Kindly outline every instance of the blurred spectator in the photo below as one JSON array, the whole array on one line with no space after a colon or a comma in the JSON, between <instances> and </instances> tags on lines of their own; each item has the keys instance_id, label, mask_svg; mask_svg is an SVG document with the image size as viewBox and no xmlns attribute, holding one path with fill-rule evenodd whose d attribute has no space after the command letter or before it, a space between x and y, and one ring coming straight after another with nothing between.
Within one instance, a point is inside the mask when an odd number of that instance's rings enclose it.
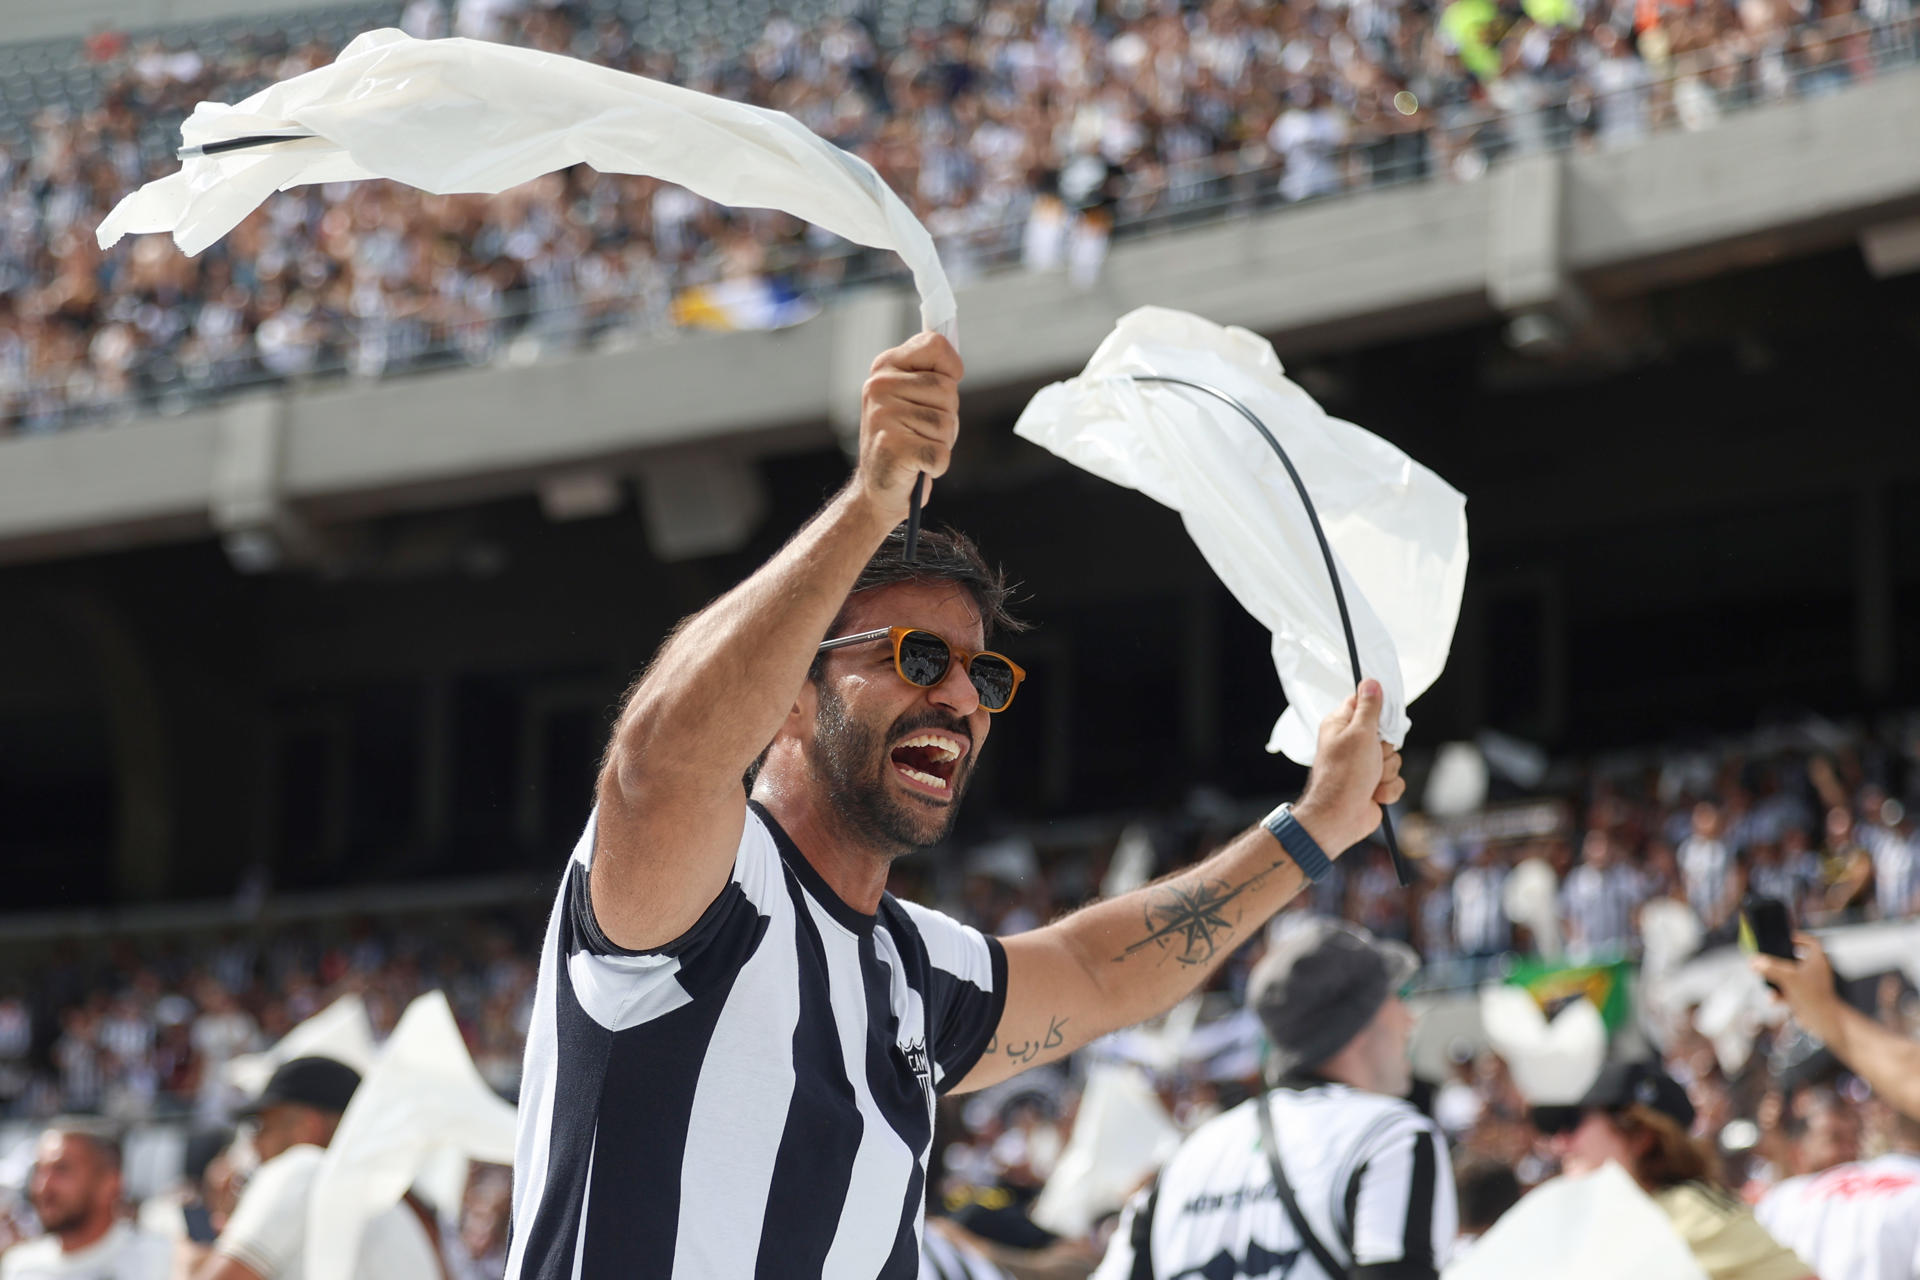
<instances>
[{"instance_id":1,"label":"blurred spectator","mask_svg":"<svg viewBox=\"0 0 1920 1280\"><path fill-rule=\"evenodd\" d=\"M1761 955L1753 957L1752 966L1778 990L1798 1022L1889 1104L1909 1119L1920 1119L1920 1043L1898 1029L1883 1026L1845 1002L1839 994L1831 966L1820 943L1809 935L1795 935L1796 961Z\"/></svg>"},{"instance_id":2,"label":"blurred spectator","mask_svg":"<svg viewBox=\"0 0 1920 1280\"><path fill-rule=\"evenodd\" d=\"M0 996L0 1115L5 1115L25 1090L28 1082L28 1059L32 1044L32 1018L26 1003L17 992L9 992Z\"/></svg>"},{"instance_id":3,"label":"blurred spectator","mask_svg":"<svg viewBox=\"0 0 1920 1280\"><path fill-rule=\"evenodd\" d=\"M1920 832L1900 801L1888 798L1876 789L1869 804L1876 821L1862 825L1862 838L1869 850L1872 861L1876 904L1881 919L1899 919L1920 913Z\"/></svg>"},{"instance_id":4,"label":"blurred spectator","mask_svg":"<svg viewBox=\"0 0 1920 1280\"><path fill-rule=\"evenodd\" d=\"M501 1166L485 1166L476 1169L470 1178L460 1218L460 1254L465 1258L464 1274L455 1273L450 1280L494 1280L504 1274L507 1257L511 1200L511 1171Z\"/></svg>"},{"instance_id":5,"label":"blurred spectator","mask_svg":"<svg viewBox=\"0 0 1920 1280\"><path fill-rule=\"evenodd\" d=\"M1894 1128L1892 1149L1872 1160L1840 1162L1779 1184L1762 1199L1754 1212L1770 1233L1808 1260L1825 1280L1909 1280L1920 1273L1920 1121L1901 1117Z\"/></svg>"},{"instance_id":6,"label":"blurred spectator","mask_svg":"<svg viewBox=\"0 0 1920 1280\"><path fill-rule=\"evenodd\" d=\"M1463 1243L1475 1240L1488 1230L1519 1200L1521 1189L1512 1169L1504 1164L1481 1157L1459 1160L1455 1174L1460 1214L1460 1238ZM1455 1257L1461 1256L1457 1247Z\"/></svg>"},{"instance_id":7,"label":"blurred spectator","mask_svg":"<svg viewBox=\"0 0 1920 1280\"><path fill-rule=\"evenodd\" d=\"M225 1068L234 1057L258 1047L257 1027L252 1017L239 1007L227 985L210 976L202 982L198 1000L200 1012L193 1022L190 1041L200 1065L198 1116L204 1122L216 1122L227 1115L237 1099L227 1081Z\"/></svg>"},{"instance_id":8,"label":"blurred spectator","mask_svg":"<svg viewBox=\"0 0 1920 1280\"><path fill-rule=\"evenodd\" d=\"M1749 847L1748 887L1753 894L1778 900L1787 904L1796 919L1806 918L1813 894L1819 883L1818 867L1808 848L1804 832L1796 829L1789 834L1785 845L1769 840L1759 841Z\"/></svg>"},{"instance_id":9,"label":"blurred spectator","mask_svg":"<svg viewBox=\"0 0 1920 1280\"><path fill-rule=\"evenodd\" d=\"M1273 1047L1269 1065L1273 1087L1195 1130L1162 1168L1153 1186L1134 1197L1116 1230L1095 1280L1123 1280L1135 1276L1265 1275L1292 1259L1292 1274L1330 1280L1373 1275L1435 1280L1457 1236L1458 1214L1447 1142L1435 1122L1405 1100L1412 1082L1407 1050L1414 1017L1397 995L1417 963L1408 948L1323 918L1289 930L1254 970L1247 996Z\"/></svg>"},{"instance_id":10,"label":"blurred spectator","mask_svg":"<svg viewBox=\"0 0 1920 1280\"><path fill-rule=\"evenodd\" d=\"M1794 1145L1793 1174L1800 1175L1816 1173L1836 1165L1854 1161L1860 1156L1861 1122L1856 1108L1830 1088L1817 1087L1796 1095L1793 1106L1798 1135Z\"/></svg>"},{"instance_id":11,"label":"blurred spectator","mask_svg":"<svg viewBox=\"0 0 1920 1280\"><path fill-rule=\"evenodd\" d=\"M238 1190L229 1149L235 1135L229 1128L197 1130L188 1136L179 1183L171 1190L149 1198L141 1206L139 1221L144 1230L173 1243L175 1277L191 1277L205 1259L235 1206Z\"/></svg>"},{"instance_id":12,"label":"blurred spectator","mask_svg":"<svg viewBox=\"0 0 1920 1280\"><path fill-rule=\"evenodd\" d=\"M1569 958L1578 961L1627 955L1636 933L1636 911L1647 895L1643 878L1633 868L1620 864L1612 836L1598 829L1589 832L1582 843L1583 861L1569 873L1562 889L1562 905Z\"/></svg>"},{"instance_id":13,"label":"blurred spectator","mask_svg":"<svg viewBox=\"0 0 1920 1280\"><path fill-rule=\"evenodd\" d=\"M0 978L0 1081L15 1073L8 1118L37 1120L82 1102L135 1124L227 1115L235 1100L220 1081L233 1054L263 1045L348 992L362 996L383 1031L411 999L432 986L445 990L482 1076L508 1097L515 1093L533 986L530 939L542 926L543 902L519 909L263 927L257 932L102 939L17 953L15 972ZM1650 895L1674 893L1683 882L1669 838L1691 836L1699 803L1713 805L1732 861L1723 874L1794 902L1800 919L1825 895L1813 849L1827 809L1847 809L1860 846L1883 857L1880 832L1912 835L1904 814L1886 807L1920 787L1920 745L1901 735L1785 746L1775 737L1764 750L1742 743L1717 753L1655 751L1655 761L1592 770L1560 765L1544 790L1565 804L1552 830L1586 832L1558 893L1571 938L1585 870L1631 869ZM1667 1049L1667 1072L1689 1089L1703 1139L1728 1138L1728 1166L1755 1196L1780 1177L1851 1156L1847 1120L1859 1092L1799 1030L1760 1031L1746 1065L1724 1065L1684 1011ZM1036 831L945 859L908 860L897 869L913 897L944 900L981 926L1003 932L1051 918L1092 894L1111 863L1138 860L1140 876L1191 856L1223 822L1193 813L1126 814L1102 835L1064 840ZM1424 884L1399 891L1374 855L1359 850L1336 866L1342 887L1315 897L1320 912L1348 912L1417 936L1433 961L1453 950L1497 958L1515 949L1501 897L1510 861L1570 859L1570 847L1538 825L1503 830L1500 812L1427 822ZM1046 1239L1023 1215L1075 1126L1078 1076L1068 1065L1049 1075L1044 1098L974 1097L940 1117L946 1159L933 1195L972 1215ZM1553 1149L1533 1130L1507 1064L1458 1029L1446 1028L1448 1073L1432 1112L1462 1157L1495 1161L1529 1187L1554 1171ZM1904 987L1883 982L1877 1012L1836 1011L1828 970L1810 996L1800 975L1783 985L1799 1019L1889 1101L1920 1110L1920 1047L1913 1044ZM483 1271L446 1250L454 1280L496 1275L505 1228L504 1170L482 1170L472 1181L456 1231ZM1188 1128L1247 1096L1241 1067L1156 1069L1155 1083L1170 1114ZM1206 1006L1209 1020L1235 1007L1258 948L1226 965ZM1897 921L1880 872L1877 863L1859 914ZM1436 967L1424 981L1480 981L1498 961ZM210 1213L221 1212L216 1186L231 1194L231 1171L217 1160L203 1181ZM1277 920L1269 946L1315 917L1299 909ZM1113 843L1123 825L1131 829L1125 858ZM1732 1120L1757 1121L1757 1135L1741 1136ZM1535 800L1513 812L1552 810ZM1775 1055L1790 1040L1807 1051Z\"/></svg>"},{"instance_id":14,"label":"blurred spectator","mask_svg":"<svg viewBox=\"0 0 1920 1280\"><path fill-rule=\"evenodd\" d=\"M1703 800L1693 808L1690 834L1679 844L1676 854L1687 901L1710 935L1728 928L1743 887L1736 876L1737 865L1732 851L1723 838L1724 827L1721 810L1716 804Z\"/></svg>"},{"instance_id":15,"label":"blurred spectator","mask_svg":"<svg viewBox=\"0 0 1920 1280\"><path fill-rule=\"evenodd\" d=\"M121 1217L122 1182L120 1142L112 1129L98 1121L74 1118L53 1121L43 1132L37 1146L29 1189L29 1199L45 1235L14 1245L0 1259L1 1280L169 1280L172 1260L168 1242L141 1230Z\"/></svg>"},{"instance_id":16,"label":"blurred spectator","mask_svg":"<svg viewBox=\"0 0 1920 1280\"><path fill-rule=\"evenodd\" d=\"M250 1179L195 1280L292 1280L303 1275L309 1200L325 1151L360 1080L359 1073L332 1059L311 1056L293 1059L278 1066L251 1110L256 1122L252 1144L262 1163ZM437 1244L438 1226L410 1192L399 1202L368 1220L352 1268L356 1280L431 1280L446 1274Z\"/></svg>"},{"instance_id":17,"label":"blurred spectator","mask_svg":"<svg viewBox=\"0 0 1920 1280\"><path fill-rule=\"evenodd\" d=\"M1851 810L1843 805L1836 805L1828 810L1825 823L1826 843L1821 855L1822 877L1826 884L1823 919L1835 921L1856 921L1865 917L1866 908L1872 897L1874 868L1873 856L1861 841Z\"/></svg>"},{"instance_id":18,"label":"blurred spectator","mask_svg":"<svg viewBox=\"0 0 1920 1280\"><path fill-rule=\"evenodd\" d=\"M1486 956L1504 953L1510 946L1511 932L1503 901L1506 867L1501 863L1498 851L1490 842L1482 842L1473 852L1466 867L1457 873L1453 886L1453 912L1456 939L1460 952L1467 956Z\"/></svg>"},{"instance_id":19,"label":"blurred spectator","mask_svg":"<svg viewBox=\"0 0 1920 1280\"><path fill-rule=\"evenodd\" d=\"M1565 1173L1590 1173L1610 1161L1621 1166L1655 1199L1711 1280L1811 1280L1815 1273L1804 1261L1770 1237L1746 1206L1722 1187L1718 1159L1711 1147L1689 1134L1696 1112L1684 1089L1658 1066L1645 1063L1618 1063L1608 1066L1580 1103L1574 1127L1553 1139Z\"/></svg>"}]
</instances>

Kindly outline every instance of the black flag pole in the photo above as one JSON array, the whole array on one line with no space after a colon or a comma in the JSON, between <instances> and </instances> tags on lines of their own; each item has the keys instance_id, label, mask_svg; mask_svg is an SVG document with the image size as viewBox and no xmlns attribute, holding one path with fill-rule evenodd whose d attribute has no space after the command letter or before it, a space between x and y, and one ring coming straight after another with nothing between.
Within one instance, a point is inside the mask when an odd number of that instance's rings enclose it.
<instances>
[{"instance_id":1,"label":"black flag pole","mask_svg":"<svg viewBox=\"0 0 1920 1280\"><path fill-rule=\"evenodd\" d=\"M318 135L308 132L285 134L261 134L241 136L202 144L186 145L176 149L176 157L182 160L204 157L312 138Z\"/></svg>"},{"instance_id":2,"label":"black flag pole","mask_svg":"<svg viewBox=\"0 0 1920 1280\"><path fill-rule=\"evenodd\" d=\"M1314 505L1302 477L1277 439L1259 417L1236 397L1212 385L1178 376L1137 374L1129 375L1135 382L1179 385L1210 395L1230 406L1254 426L1282 463L1302 502L1326 564L1346 641L1354 683L1357 689L1363 678L1357 650L1357 644L1335 559ZM1399 886L1408 887L1412 882L1411 872L1398 847L1389 813L1384 805L1381 811L1381 831ZM910 515L909 547L917 508L917 502Z\"/></svg>"},{"instance_id":3,"label":"black flag pole","mask_svg":"<svg viewBox=\"0 0 1920 1280\"><path fill-rule=\"evenodd\" d=\"M917 473L910 499L903 548L903 560L910 564L916 562L917 542L921 526L922 490L926 483L925 473Z\"/></svg>"}]
</instances>

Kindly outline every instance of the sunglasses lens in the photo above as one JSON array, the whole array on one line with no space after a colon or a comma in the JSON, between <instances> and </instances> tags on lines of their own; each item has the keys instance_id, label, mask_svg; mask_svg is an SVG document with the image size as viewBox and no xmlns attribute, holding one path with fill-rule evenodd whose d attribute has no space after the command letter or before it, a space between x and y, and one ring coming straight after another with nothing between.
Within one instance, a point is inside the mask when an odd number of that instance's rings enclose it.
<instances>
[{"instance_id":1,"label":"sunglasses lens","mask_svg":"<svg viewBox=\"0 0 1920 1280\"><path fill-rule=\"evenodd\" d=\"M974 657L967 670L980 698L981 705L992 711L1003 710L1013 696L1016 681L1014 671L1004 659L992 654L982 654Z\"/></svg>"},{"instance_id":2,"label":"sunglasses lens","mask_svg":"<svg viewBox=\"0 0 1920 1280\"><path fill-rule=\"evenodd\" d=\"M936 686L945 675L950 661L950 651L945 641L937 635L924 631L911 631L901 638L898 650L899 669L904 678L918 686L927 687Z\"/></svg>"},{"instance_id":3,"label":"sunglasses lens","mask_svg":"<svg viewBox=\"0 0 1920 1280\"><path fill-rule=\"evenodd\" d=\"M1536 1129L1544 1135L1551 1136L1570 1133L1579 1127L1583 1114L1579 1107L1568 1105L1538 1105L1532 1108L1531 1119Z\"/></svg>"}]
</instances>

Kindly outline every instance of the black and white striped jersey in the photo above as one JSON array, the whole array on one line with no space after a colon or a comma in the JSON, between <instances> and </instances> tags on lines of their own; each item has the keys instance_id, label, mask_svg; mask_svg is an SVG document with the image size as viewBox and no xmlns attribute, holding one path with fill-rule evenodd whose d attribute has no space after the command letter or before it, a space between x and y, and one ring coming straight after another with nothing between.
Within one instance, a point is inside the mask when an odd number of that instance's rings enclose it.
<instances>
[{"instance_id":1,"label":"black and white striped jersey","mask_svg":"<svg viewBox=\"0 0 1920 1280\"><path fill-rule=\"evenodd\" d=\"M932 910L884 896L876 915L860 914L839 899L765 810L750 806L730 882L695 926L664 949L634 953L611 945L597 925L587 894L595 824L591 818L566 870L544 944L521 1091L508 1280L728 1280L750 1277L915 1280L935 1096L964 1078L995 1031L1005 999L1006 961L999 942Z\"/></svg>"},{"instance_id":2,"label":"black and white striped jersey","mask_svg":"<svg viewBox=\"0 0 1920 1280\"><path fill-rule=\"evenodd\" d=\"M1289 1183L1309 1226L1344 1270L1328 1278L1281 1204L1260 1138L1256 1098L1210 1121L1187 1138L1149 1188L1128 1205L1094 1280L1348 1280L1348 1276L1431 1280L1445 1263L1457 1233L1457 1206L1447 1146L1435 1123L1406 1101L1323 1082L1304 1088L1277 1088L1267 1093Z\"/></svg>"}]
</instances>

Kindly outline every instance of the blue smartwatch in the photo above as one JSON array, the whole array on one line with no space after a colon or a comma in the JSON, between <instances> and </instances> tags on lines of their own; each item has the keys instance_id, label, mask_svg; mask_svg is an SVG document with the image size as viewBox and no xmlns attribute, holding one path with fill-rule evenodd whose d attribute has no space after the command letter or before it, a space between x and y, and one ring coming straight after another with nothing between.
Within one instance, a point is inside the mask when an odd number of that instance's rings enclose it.
<instances>
[{"instance_id":1,"label":"blue smartwatch","mask_svg":"<svg viewBox=\"0 0 1920 1280\"><path fill-rule=\"evenodd\" d=\"M1262 825L1272 833L1310 882L1319 883L1332 871L1332 861L1310 834L1293 816L1290 803L1283 803L1262 820Z\"/></svg>"}]
</instances>

